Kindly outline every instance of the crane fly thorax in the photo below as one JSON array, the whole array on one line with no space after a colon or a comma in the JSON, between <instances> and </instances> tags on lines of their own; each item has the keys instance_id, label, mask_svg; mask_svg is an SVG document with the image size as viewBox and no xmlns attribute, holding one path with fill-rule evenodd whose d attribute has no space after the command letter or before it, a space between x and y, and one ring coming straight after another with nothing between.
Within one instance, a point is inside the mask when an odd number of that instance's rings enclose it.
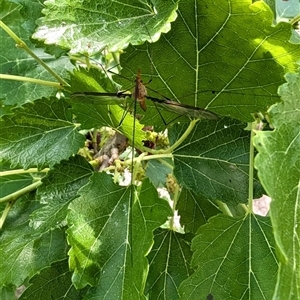
<instances>
[{"instance_id":1,"label":"crane fly thorax","mask_svg":"<svg viewBox=\"0 0 300 300\"><path fill-rule=\"evenodd\" d=\"M135 100L139 102L141 108L145 111L146 111L146 102L147 90L140 77L140 71L138 71L137 76L135 82L135 87L133 92L133 96Z\"/></svg>"}]
</instances>

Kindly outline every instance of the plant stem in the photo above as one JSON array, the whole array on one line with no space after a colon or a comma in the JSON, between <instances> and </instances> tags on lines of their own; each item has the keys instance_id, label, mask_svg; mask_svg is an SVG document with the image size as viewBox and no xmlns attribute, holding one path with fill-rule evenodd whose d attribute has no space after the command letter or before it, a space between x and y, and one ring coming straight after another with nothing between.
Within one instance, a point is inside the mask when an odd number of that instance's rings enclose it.
<instances>
[{"instance_id":1,"label":"plant stem","mask_svg":"<svg viewBox=\"0 0 300 300\"><path fill-rule=\"evenodd\" d=\"M34 190L40 185L43 183L39 180L40 181L35 182L20 190L16 192L6 196L2 198L0 198L0 203L3 203L8 202L1 216L0 221L0 230L1 230L9 212L12 207L17 200L19 198L27 193L28 193Z\"/></svg>"},{"instance_id":2,"label":"plant stem","mask_svg":"<svg viewBox=\"0 0 300 300\"><path fill-rule=\"evenodd\" d=\"M134 183L136 178L136 176L138 172L138 170L142 160L143 160L144 156L148 155L145 153L141 153L137 159L136 158L136 163L134 165L132 172L132 183ZM133 162L132 158L131 161L132 162Z\"/></svg>"},{"instance_id":3,"label":"plant stem","mask_svg":"<svg viewBox=\"0 0 300 300\"><path fill-rule=\"evenodd\" d=\"M31 56L41 65L53 76L57 79L60 84L64 86L69 86L67 82L65 81L57 74L46 64L35 54L31 51L31 49L27 46L25 42L18 37L14 32L1 21L0 22L0 27L1 27L14 39L17 44L16 46L23 49Z\"/></svg>"},{"instance_id":4,"label":"plant stem","mask_svg":"<svg viewBox=\"0 0 300 300\"><path fill-rule=\"evenodd\" d=\"M255 132L254 134L254 129L256 124L254 121L251 125L250 145L249 154L249 176L248 195L248 207L249 213L252 213L253 211L253 188L254 170L254 148L253 139Z\"/></svg>"},{"instance_id":5,"label":"plant stem","mask_svg":"<svg viewBox=\"0 0 300 300\"><path fill-rule=\"evenodd\" d=\"M188 127L182 136L169 148L164 151L167 152L172 152L179 146L180 146L183 141L184 141L194 128L196 124L200 119L195 119L191 121ZM164 153L163 150L162 153Z\"/></svg>"},{"instance_id":6,"label":"plant stem","mask_svg":"<svg viewBox=\"0 0 300 300\"><path fill-rule=\"evenodd\" d=\"M171 158L173 157L172 153L167 153L165 154L160 154L143 156L142 159L143 161L155 159ZM141 160L141 158L139 157L133 159L129 159L127 160L122 162L122 164L126 165L127 163L127 165L131 163L132 162L137 162ZM106 168L105 170L107 170Z\"/></svg>"},{"instance_id":7,"label":"plant stem","mask_svg":"<svg viewBox=\"0 0 300 300\"><path fill-rule=\"evenodd\" d=\"M51 169L47 168L43 169L44 170L39 170L36 168L31 168L26 170L22 169L13 170L5 171L0 172L0 178L4 176L14 175L18 174L35 173L46 173Z\"/></svg>"},{"instance_id":8,"label":"plant stem","mask_svg":"<svg viewBox=\"0 0 300 300\"><path fill-rule=\"evenodd\" d=\"M33 183L29 185L24 188L17 191L2 198L0 198L0 203L10 202L14 202L15 201L19 198L27 193L28 193L34 190L40 185L43 183L39 180L39 181Z\"/></svg>"},{"instance_id":9,"label":"plant stem","mask_svg":"<svg viewBox=\"0 0 300 300\"><path fill-rule=\"evenodd\" d=\"M7 204L1 216L0 221L0 230L1 230L5 221L10 210L14 204L16 202L11 202L7 203Z\"/></svg>"},{"instance_id":10,"label":"plant stem","mask_svg":"<svg viewBox=\"0 0 300 300\"><path fill-rule=\"evenodd\" d=\"M179 186L176 182L176 184L173 196L173 208L172 206L173 215L170 219L170 228L172 231L176 231L176 227L174 225L174 218L178 216L175 214L176 210L176 208L179 196Z\"/></svg>"},{"instance_id":11,"label":"plant stem","mask_svg":"<svg viewBox=\"0 0 300 300\"><path fill-rule=\"evenodd\" d=\"M19 81L27 82L32 83L48 86L49 86L60 89L62 86L60 83L56 82L47 81L34 78L25 77L21 76L14 75L0 74L0 79L5 79Z\"/></svg>"},{"instance_id":12,"label":"plant stem","mask_svg":"<svg viewBox=\"0 0 300 300\"><path fill-rule=\"evenodd\" d=\"M154 150L143 146L139 146L139 149L142 151L150 153L155 155L158 154L167 154L171 153L179 146L180 146L183 141L184 141L194 128L196 124L200 119L195 119L191 121L188 127L184 133L173 145L166 149Z\"/></svg>"}]
</instances>

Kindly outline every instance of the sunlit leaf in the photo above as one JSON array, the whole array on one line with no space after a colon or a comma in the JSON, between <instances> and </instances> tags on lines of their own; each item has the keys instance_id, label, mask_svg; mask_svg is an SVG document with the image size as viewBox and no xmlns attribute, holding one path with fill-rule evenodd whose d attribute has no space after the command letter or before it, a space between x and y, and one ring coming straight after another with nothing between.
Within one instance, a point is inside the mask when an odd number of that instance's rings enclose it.
<instances>
[{"instance_id":1,"label":"sunlit leaf","mask_svg":"<svg viewBox=\"0 0 300 300\"><path fill-rule=\"evenodd\" d=\"M291 299L300 295L299 282L300 249L298 236L300 235L298 221L300 212L298 203L300 191L299 181L300 175L300 101L300 78L299 74L288 74L286 77L288 83L284 85L279 89L284 102L271 107L269 113L271 122L274 127L274 131L264 132L258 132L255 141L255 145L259 152L256 158L255 163L259 177L268 194L272 199L270 212L275 238L279 249L280 259L279 279L276 290L276 298L279 299L283 297Z\"/></svg>"},{"instance_id":2,"label":"sunlit leaf","mask_svg":"<svg viewBox=\"0 0 300 300\"><path fill-rule=\"evenodd\" d=\"M67 1L61 1L45 2L46 7L43 11L45 16L38 21L39 26L33 38L44 41L46 44L53 43L59 45L63 48L69 48L75 53L81 53L86 52L91 54L103 50L106 46L109 51L116 51L126 47L129 43L134 44L139 44L145 40L150 40L152 35L155 40L159 37L156 32L167 32L170 28L170 24L176 17L177 1L172 0L151 2L145 0L139 1L126 0L121 2L112 2L109 0L105 0L98 4L91 2L84 2L76 0L71 2ZM112 36L111 32L117 33Z\"/></svg>"},{"instance_id":3,"label":"sunlit leaf","mask_svg":"<svg viewBox=\"0 0 300 300\"><path fill-rule=\"evenodd\" d=\"M89 184L80 191L81 197L72 202L70 206L70 214L68 220L70 227L68 231L68 239L71 246L70 254L70 266L74 273L72 280L77 287L83 287L88 284L96 288L89 290L89 297L104 298L104 295L117 298L123 298L139 299L142 295L146 277L145 268L147 268L147 261L145 257L153 243L153 230L163 224L171 213L168 203L164 200L158 198L155 189L147 182L143 183L140 193L131 187L121 187L113 183L109 175L97 173L92 176ZM131 208L132 200L135 200Z\"/></svg>"},{"instance_id":4,"label":"sunlit leaf","mask_svg":"<svg viewBox=\"0 0 300 300\"><path fill-rule=\"evenodd\" d=\"M290 24L278 24L275 28L272 24L273 16L271 11L262 0L252 4L250 0L238 1L198 1L197 5L192 1L185 1L180 3L178 17L172 25L172 30L161 38L157 43L146 44L142 47L131 47L127 49L125 54L121 56L122 75L133 80L140 68L143 81L147 83L151 77L148 93L155 98L158 94L151 92L150 88L156 91L172 100L207 109L217 114L231 116L240 120L247 121L253 121L252 113L260 112L265 113L268 107L279 99L277 92L278 86L284 82L283 74L288 71L295 71L297 67L294 63L300 55L300 47L287 42L290 36L291 28ZM160 116L154 112L145 116L144 123L161 124ZM175 115L166 114L165 119L168 121L174 119ZM117 80L125 86L126 81L121 78Z\"/></svg>"}]
</instances>

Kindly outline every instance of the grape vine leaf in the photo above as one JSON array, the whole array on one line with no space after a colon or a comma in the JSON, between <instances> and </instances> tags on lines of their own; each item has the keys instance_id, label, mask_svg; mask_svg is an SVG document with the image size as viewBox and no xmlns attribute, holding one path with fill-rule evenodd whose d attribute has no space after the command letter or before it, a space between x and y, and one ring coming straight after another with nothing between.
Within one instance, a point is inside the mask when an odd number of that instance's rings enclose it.
<instances>
[{"instance_id":1,"label":"grape vine leaf","mask_svg":"<svg viewBox=\"0 0 300 300\"><path fill-rule=\"evenodd\" d=\"M65 259L54 263L49 267L42 270L41 273L34 277L30 281L30 285L22 294L19 300L43 299L45 300L49 299L54 299L58 300L63 299L82 300L86 292L87 288L80 290L76 290L71 281L72 274L69 270L68 261L69 260Z\"/></svg>"},{"instance_id":2,"label":"grape vine leaf","mask_svg":"<svg viewBox=\"0 0 300 300\"><path fill-rule=\"evenodd\" d=\"M54 77L49 73L39 64L30 55L20 48L16 47L16 42L0 27L0 54L0 69L2 74L21 76L49 81L55 81ZM2 1L0 5L5 9L4 14L1 19L31 50L33 53L46 62L48 66L58 74L64 77L67 77L67 71L73 68L68 57L55 58L51 55L47 54L41 49L37 49L31 41L29 37L33 29L30 24L24 24L30 17L24 13L21 5L10 4L5 5L5 1ZM0 79L0 98L4 107L6 107L5 114L13 106L17 104L21 105L28 101L32 101L46 95L55 95L57 89L47 86L39 84L13 80L6 80ZM29 23L33 22L30 19ZM21 26L22 22L24 26Z\"/></svg>"},{"instance_id":3,"label":"grape vine leaf","mask_svg":"<svg viewBox=\"0 0 300 300\"><path fill-rule=\"evenodd\" d=\"M0 144L0 152L2 159L11 162L12 167L19 166L25 169L31 167L37 167L41 169L48 166L52 166L64 159L68 159L72 155L78 151L78 149L84 145L84 136L78 133L76 125L73 124L72 117L68 104L62 100L58 100L54 98L47 99L43 98L33 103L27 103L21 108L14 109L14 115L4 115L1 121Z\"/></svg>"},{"instance_id":4,"label":"grape vine leaf","mask_svg":"<svg viewBox=\"0 0 300 300\"><path fill-rule=\"evenodd\" d=\"M189 299L206 299L207 295L212 294L215 299L271 299L273 294L276 281L277 271L277 263L275 255L275 243L269 218L261 217L250 214L240 218L233 218L228 216L220 215L211 218L208 223L200 228L198 234L192 241L192 251L194 252L192 260L192 266L196 269L195 273L181 284L179 290L182 300Z\"/></svg>"},{"instance_id":5,"label":"grape vine leaf","mask_svg":"<svg viewBox=\"0 0 300 300\"><path fill-rule=\"evenodd\" d=\"M23 197L16 202L9 214L0 237L0 253L5 253L5 259L0 259L0 286L11 284L18 286L24 283L24 280L33 276L42 269L54 262L65 258L67 254L67 247L65 239L65 233L63 229L47 230L36 230L29 226L29 217L32 212L41 206L37 201L33 199L33 193Z\"/></svg>"},{"instance_id":6,"label":"grape vine leaf","mask_svg":"<svg viewBox=\"0 0 300 300\"><path fill-rule=\"evenodd\" d=\"M229 118L223 118L217 121L204 121L199 122L181 146L174 150L173 154L174 158L174 175L181 184L195 193L202 195L211 200L220 200L230 204L246 203L248 196L248 188L249 176L248 178L250 139L249 132L245 130L246 124ZM177 135L171 139L175 140L184 133L186 126L178 125L170 129L170 135ZM264 192L258 180L254 180L255 195L259 196Z\"/></svg>"},{"instance_id":7,"label":"grape vine leaf","mask_svg":"<svg viewBox=\"0 0 300 300\"><path fill-rule=\"evenodd\" d=\"M147 261L145 257L153 244L153 230L163 224L172 213L167 201L158 198L155 188L147 181L143 181L138 199L136 190L131 187L122 187L114 184L108 174L96 173L90 178L89 184L82 188L79 192L81 196L73 201L69 206L70 210L68 221L70 227L68 231L68 241L71 246L69 253L70 259L70 268L74 272L72 280L76 288L82 288L88 284L92 286L88 294L89 299L97 299L106 297L138 299L143 299L143 290L146 280L145 267L147 270ZM132 209L132 218L129 211L132 191L135 199Z\"/></svg>"},{"instance_id":8,"label":"grape vine leaf","mask_svg":"<svg viewBox=\"0 0 300 300\"><path fill-rule=\"evenodd\" d=\"M157 40L161 32L167 32L170 28L170 24L176 17L177 1L170 0L164 1L155 1L155 5L149 1L143 0L125 0L121 2L113 2L109 0L105 0L100 3L78 1L60 1L45 2L46 7L42 12L46 15L37 21L39 26L32 37L42 41L46 44L55 44L65 48L71 49L71 53L87 53L91 54L96 53L106 48L111 52L116 51L127 47L129 43L134 44L139 44L146 40Z\"/></svg>"},{"instance_id":9,"label":"grape vine leaf","mask_svg":"<svg viewBox=\"0 0 300 300\"><path fill-rule=\"evenodd\" d=\"M48 228L52 229L62 227L65 223L69 204L77 195L78 190L86 184L93 171L92 167L88 163L82 156L76 155L75 157L70 157L68 161L63 161L59 164L55 165L42 180L42 185L38 187L37 194L37 198L43 206L35 211L31 214L31 226L35 229Z\"/></svg>"},{"instance_id":10,"label":"grape vine leaf","mask_svg":"<svg viewBox=\"0 0 300 300\"><path fill-rule=\"evenodd\" d=\"M183 188L180 194L177 204L176 208L180 217L180 222L184 229L186 233L190 232L194 234L198 231L199 227L207 223L209 218L221 212L217 205L213 202L200 195L195 194L190 190Z\"/></svg>"},{"instance_id":11,"label":"grape vine leaf","mask_svg":"<svg viewBox=\"0 0 300 300\"><path fill-rule=\"evenodd\" d=\"M151 251L148 256L149 264L150 266L146 289L145 293L149 295L149 299L178 299L178 290L180 283L191 275L193 271L190 265L191 258L192 252L191 254L190 246L192 235L181 234L170 230L168 231L162 229L158 229L154 232L155 236L155 242Z\"/></svg>"},{"instance_id":12,"label":"grape vine leaf","mask_svg":"<svg viewBox=\"0 0 300 300\"><path fill-rule=\"evenodd\" d=\"M300 253L299 238L299 203L300 187L299 183L300 173L300 100L300 74L286 74L287 83L280 87L279 92L284 102L272 106L269 111L270 121L275 130L271 131L266 131L258 132L254 140L256 148L259 152L255 159L255 165L258 170L258 174L261 181L268 194L272 199L270 211L274 234L279 253L280 263L278 278L274 299L295 299L300 297L299 278Z\"/></svg>"},{"instance_id":13,"label":"grape vine leaf","mask_svg":"<svg viewBox=\"0 0 300 300\"><path fill-rule=\"evenodd\" d=\"M128 47L125 53L121 55L122 77L134 79L139 69L144 82L152 81L147 85L149 94L153 97L160 98L166 98L186 104L210 110L220 115L229 116L246 122L253 121L253 113L261 112L265 113L270 105L280 100L277 94L277 87L284 82L283 74L288 71L295 72L297 67L295 63L300 55L300 46L287 43L292 29L289 23L273 25L273 15L268 6L262 1L236 1L231 0L218 2L212 0L198 1L185 0L179 3L178 18L172 24L172 30L162 36L158 42L151 44L146 43L141 46ZM142 121L144 125L153 124L164 126L161 118L153 105L149 102L147 113ZM164 112L164 118L167 123L175 118L176 114ZM117 77L118 84L126 85L126 79Z\"/></svg>"}]
</instances>

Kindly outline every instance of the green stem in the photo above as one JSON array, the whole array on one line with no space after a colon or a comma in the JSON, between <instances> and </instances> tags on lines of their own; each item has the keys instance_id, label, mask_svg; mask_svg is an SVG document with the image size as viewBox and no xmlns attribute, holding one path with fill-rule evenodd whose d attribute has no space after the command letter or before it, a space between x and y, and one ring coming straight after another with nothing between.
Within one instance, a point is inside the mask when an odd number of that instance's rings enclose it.
<instances>
[{"instance_id":1,"label":"green stem","mask_svg":"<svg viewBox=\"0 0 300 300\"><path fill-rule=\"evenodd\" d=\"M2 198L0 198L0 203L3 203L8 202L1 216L0 221L0 230L1 230L6 219L10 210L14 204L17 200L17 199L26 194L34 190L40 185L43 183L41 181L37 181L26 187L16 192L6 196Z\"/></svg>"},{"instance_id":2,"label":"green stem","mask_svg":"<svg viewBox=\"0 0 300 300\"><path fill-rule=\"evenodd\" d=\"M28 193L34 190L40 185L43 183L39 180L39 181L33 183L17 191L2 198L0 198L0 203L11 202L15 201L19 198L27 193Z\"/></svg>"},{"instance_id":3,"label":"green stem","mask_svg":"<svg viewBox=\"0 0 300 300\"><path fill-rule=\"evenodd\" d=\"M14 32L1 21L0 22L0 27L2 27L14 40L17 44L16 46L23 49L31 56L41 65L53 76L57 79L60 84L64 86L69 86L67 82L65 81L57 74L46 64L35 54L34 54L26 44L26 43L19 38Z\"/></svg>"},{"instance_id":4,"label":"green stem","mask_svg":"<svg viewBox=\"0 0 300 300\"><path fill-rule=\"evenodd\" d=\"M176 148L180 146L183 141L184 141L194 128L196 125L196 123L201 119L195 119L191 121L188 127L182 136L169 148L164 151L166 152L170 152L172 153ZM163 151L162 153L164 153Z\"/></svg>"},{"instance_id":5,"label":"green stem","mask_svg":"<svg viewBox=\"0 0 300 300\"><path fill-rule=\"evenodd\" d=\"M0 230L1 230L5 221L10 210L14 204L16 202L10 202L8 203L7 203L5 208L1 216L0 221Z\"/></svg>"},{"instance_id":6,"label":"green stem","mask_svg":"<svg viewBox=\"0 0 300 300\"><path fill-rule=\"evenodd\" d=\"M149 155L145 156L145 152L144 155L142 158L143 161L155 159L171 158L174 156L170 153L163 154ZM139 157L132 159L134 160L130 159L129 159L123 162L122 163L126 165L126 164L130 165L132 162L136 162L141 161L141 157L139 155Z\"/></svg>"},{"instance_id":7,"label":"green stem","mask_svg":"<svg viewBox=\"0 0 300 300\"><path fill-rule=\"evenodd\" d=\"M60 89L62 87L60 83L56 82L47 81L34 78L25 77L21 76L14 75L0 74L0 79L6 79L10 80L27 82L32 83L48 86Z\"/></svg>"},{"instance_id":8,"label":"green stem","mask_svg":"<svg viewBox=\"0 0 300 300\"><path fill-rule=\"evenodd\" d=\"M293 17L290 21L291 24L293 25L297 23L298 21L299 23L300 18L300 14L296 15L298 16Z\"/></svg>"},{"instance_id":9,"label":"green stem","mask_svg":"<svg viewBox=\"0 0 300 300\"><path fill-rule=\"evenodd\" d=\"M253 139L255 132L254 134L254 129L256 124L254 121L251 125L250 145L249 154L249 176L248 195L248 207L249 213L252 213L253 209L253 191L254 173L254 148Z\"/></svg>"},{"instance_id":10,"label":"green stem","mask_svg":"<svg viewBox=\"0 0 300 300\"><path fill-rule=\"evenodd\" d=\"M135 181L136 176L140 165L142 160L143 160L144 156L145 158L146 153L141 153L135 161L137 162L134 164L133 171L131 177L132 175L132 179L131 183L133 184ZM133 162L132 158L131 160L131 164Z\"/></svg>"},{"instance_id":11,"label":"green stem","mask_svg":"<svg viewBox=\"0 0 300 300\"><path fill-rule=\"evenodd\" d=\"M171 230L176 231L176 226L174 229L174 221L176 208L179 196L179 186L177 183L175 189L173 196L173 208L172 206L173 215L170 219L170 228Z\"/></svg>"},{"instance_id":12,"label":"green stem","mask_svg":"<svg viewBox=\"0 0 300 300\"><path fill-rule=\"evenodd\" d=\"M51 169L47 168L43 169L44 170L39 170L36 168L31 168L26 170L22 169L13 170L5 171L0 172L0 178L4 176L14 175L18 174L35 173L46 173Z\"/></svg>"},{"instance_id":13,"label":"green stem","mask_svg":"<svg viewBox=\"0 0 300 300\"><path fill-rule=\"evenodd\" d=\"M194 128L196 124L200 119L195 119L191 121L188 127L184 133L173 145L166 149L154 150L141 145L138 146L138 147L141 151L150 153L155 155L156 154L165 154L172 153L175 149L181 145L181 144L188 136Z\"/></svg>"}]
</instances>

